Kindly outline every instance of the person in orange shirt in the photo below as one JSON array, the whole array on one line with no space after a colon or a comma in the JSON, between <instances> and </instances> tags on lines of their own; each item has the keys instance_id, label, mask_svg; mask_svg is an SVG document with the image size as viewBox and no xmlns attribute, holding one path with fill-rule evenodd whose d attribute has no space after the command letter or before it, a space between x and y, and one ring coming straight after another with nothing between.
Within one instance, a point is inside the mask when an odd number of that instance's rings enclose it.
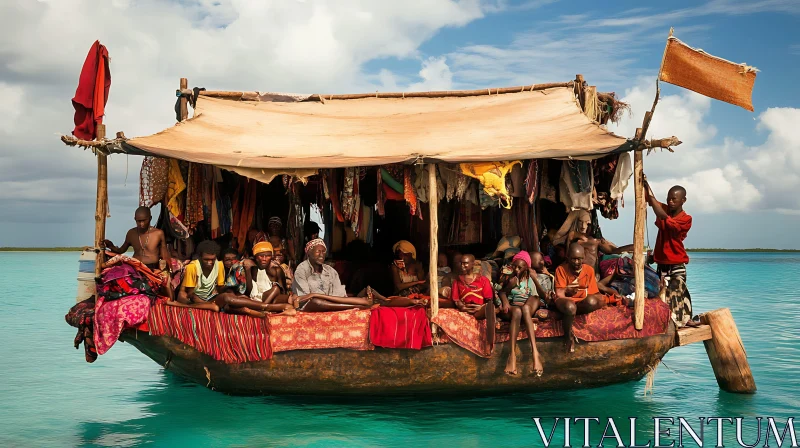
<instances>
[{"instance_id":1,"label":"person in orange shirt","mask_svg":"<svg viewBox=\"0 0 800 448\"><path fill-rule=\"evenodd\" d=\"M568 248L566 261L556 269L554 286L556 294L555 305L564 317L562 322L566 344L569 352L574 352L575 339L572 328L574 319L577 314L587 314L602 308L609 302L609 298L600 292L611 295L616 299L618 294L606 286L598 284L593 267L584 263L585 253L583 246L578 243L572 243Z\"/></svg>"}]
</instances>

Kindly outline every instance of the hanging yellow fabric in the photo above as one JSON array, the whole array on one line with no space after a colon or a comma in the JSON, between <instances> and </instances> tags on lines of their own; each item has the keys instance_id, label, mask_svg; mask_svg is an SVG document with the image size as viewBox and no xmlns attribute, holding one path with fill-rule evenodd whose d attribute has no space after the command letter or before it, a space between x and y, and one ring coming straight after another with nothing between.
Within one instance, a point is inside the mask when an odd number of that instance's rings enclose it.
<instances>
[{"instance_id":1,"label":"hanging yellow fabric","mask_svg":"<svg viewBox=\"0 0 800 448\"><path fill-rule=\"evenodd\" d=\"M505 178L514 166L518 164L522 165L522 161L516 160L517 161L497 162L465 163L459 164L459 168L464 175L477 179L482 185L485 193L490 196L499 200L502 207L510 210L512 203L512 199L506 187Z\"/></svg>"},{"instance_id":2,"label":"hanging yellow fabric","mask_svg":"<svg viewBox=\"0 0 800 448\"><path fill-rule=\"evenodd\" d=\"M180 201L180 194L186 189L186 185L183 179L179 164L176 159L170 159L169 172L168 176L169 180L166 197L167 199L167 206L170 212L176 217L183 214L183 201Z\"/></svg>"}]
</instances>

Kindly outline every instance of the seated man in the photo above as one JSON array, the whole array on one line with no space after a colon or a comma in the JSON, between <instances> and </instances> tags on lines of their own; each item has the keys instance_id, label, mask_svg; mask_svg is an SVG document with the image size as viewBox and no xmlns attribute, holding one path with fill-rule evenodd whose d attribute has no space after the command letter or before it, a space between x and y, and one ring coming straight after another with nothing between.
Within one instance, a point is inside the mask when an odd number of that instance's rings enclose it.
<instances>
[{"instance_id":1,"label":"seated man","mask_svg":"<svg viewBox=\"0 0 800 448\"><path fill-rule=\"evenodd\" d=\"M593 269L597 270L599 261L599 252L607 254L616 254L632 251L633 245L618 247L609 241L601 238L595 238L592 226L592 220L591 213L585 210L577 210L570 213L562 228L558 232L554 238L561 238L567 229L568 231L567 236L565 241L568 245L574 242L578 242L584 247L585 253L585 264L590 265Z\"/></svg>"},{"instance_id":2,"label":"seated man","mask_svg":"<svg viewBox=\"0 0 800 448\"><path fill-rule=\"evenodd\" d=\"M401 296L408 296L412 294L426 293L428 288L425 271L421 263L416 260L416 249L411 243L405 240L401 240L393 246L394 256L394 260L391 269L394 286L394 294Z\"/></svg>"},{"instance_id":3,"label":"seated man","mask_svg":"<svg viewBox=\"0 0 800 448\"><path fill-rule=\"evenodd\" d=\"M602 294L596 279L594 269L584 262L585 258L584 247L578 243L573 243L569 246L566 262L556 269L554 286L556 293L555 307L563 314L563 328L566 345L569 352L574 352L575 339L572 326L576 314L587 314L602 308L607 304L608 298ZM606 287L602 286L603 292L616 297L616 292Z\"/></svg>"},{"instance_id":4,"label":"seated man","mask_svg":"<svg viewBox=\"0 0 800 448\"><path fill-rule=\"evenodd\" d=\"M475 271L475 257L471 254L463 254L459 268L459 275L453 279L450 296L457 310L471 314L478 320L487 319L487 338L490 343L494 343L494 337L496 318L496 313L494 303L494 292L490 280Z\"/></svg>"},{"instance_id":5,"label":"seated man","mask_svg":"<svg viewBox=\"0 0 800 448\"><path fill-rule=\"evenodd\" d=\"M218 296L224 287L225 279L225 269L222 263L216 259L220 249L218 244L209 240L200 243L197 248L199 258L188 264L185 268L184 279L177 296L177 302L168 302L169 305L178 306L184 306L219 311L221 306Z\"/></svg>"},{"instance_id":6,"label":"seated man","mask_svg":"<svg viewBox=\"0 0 800 448\"><path fill-rule=\"evenodd\" d=\"M306 260L299 264L295 272L292 289L296 297L292 298L294 304L297 309L306 312L337 311L358 308L368 308L373 305L372 301L365 297L348 297L344 286L340 280L337 271L324 263L327 250L325 243L322 239L317 238L308 242L305 248Z\"/></svg>"},{"instance_id":7,"label":"seated man","mask_svg":"<svg viewBox=\"0 0 800 448\"><path fill-rule=\"evenodd\" d=\"M227 313L249 315L255 317L264 317L266 312L281 312L288 315L295 314L294 307L288 303L290 297L285 293L285 286L282 269L272 267L273 249L271 243L264 241L256 244L252 250L255 259L254 266L245 270L249 284L244 293L225 293L219 301Z\"/></svg>"}]
</instances>

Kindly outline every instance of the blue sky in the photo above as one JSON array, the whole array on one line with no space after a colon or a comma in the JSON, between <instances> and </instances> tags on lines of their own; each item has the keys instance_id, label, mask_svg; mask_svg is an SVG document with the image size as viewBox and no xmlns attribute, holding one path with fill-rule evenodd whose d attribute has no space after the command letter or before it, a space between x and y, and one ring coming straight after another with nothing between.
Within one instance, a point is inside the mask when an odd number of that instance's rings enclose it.
<instances>
[{"instance_id":1,"label":"blue sky","mask_svg":"<svg viewBox=\"0 0 800 448\"><path fill-rule=\"evenodd\" d=\"M98 4L89 0L13 1L0 3L0 209L0 246L86 245L92 242L95 167L92 155L61 145L57 136L71 131L72 110L70 102L87 49L98 38L110 49L113 81L106 119L109 131L124 130L127 136L152 134L173 124L172 95L180 77L189 77L190 84L216 89L306 92L339 92L479 88L570 80L580 72L601 91L615 91L633 105L633 115L611 130L629 137L652 102L655 79L669 28L686 43L735 62L745 62L760 68L753 95L754 113L664 84L651 135L657 137L676 135L684 141L675 154L659 153L645 158L645 173L658 190L679 182L689 189L688 211L696 218L687 243L690 247L755 247L800 248L800 239L795 236L800 220L800 89L796 80L800 67L800 3L795 0L719 0L707 2L643 2L427 0L397 2L298 0L264 1L226 0L112 0ZM132 224L132 212L137 204L139 157L111 157L111 212L108 235L119 239ZM632 197L617 221L602 223L606 236L621 245L630 242L632 231Z\"/></svg>"}]
</instances>

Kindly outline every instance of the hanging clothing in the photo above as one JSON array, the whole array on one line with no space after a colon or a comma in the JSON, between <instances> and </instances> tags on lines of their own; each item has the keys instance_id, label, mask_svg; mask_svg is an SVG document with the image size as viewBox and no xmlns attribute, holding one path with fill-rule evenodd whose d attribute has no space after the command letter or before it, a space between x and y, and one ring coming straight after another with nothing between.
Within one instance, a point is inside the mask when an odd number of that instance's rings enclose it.
<instances>
[{"instance_id":1,"label":"hanging clothing","mask_svg":"<svg viewBox=\"0 0 800 448\"><path fill-rule=\"evenodd\" d=\"M109 55L107 49L99 41L95 41L89 51L82 68L77 89L72 101L75 110L74 119L75 127L71 133L78 138L85 140L94 140L97 135L97 125L102 124L105 106L107 102L111 83L111 76L109 66Z\"/></svg>"},{"instance_id":2,"label":"hanging clothing","mask_svg":"<svg viewBox=\"0 0 800 448\"><path fill-rule=\"evenodd\" d=\"M404 198L409 207L410 214L413 216L419 215L420 218L422 218L421 211L418 207L418 202L416 194L414 190L413 183L411 176L411 167L404 167L403 174L404 186Z\"/></svg>"},{"instance_id":3,"label":"hanging clothing","mask_svg":"<svg viewBox=\"0 0 800 448\"><path fill-rule=\"evenodd\" d=\"M247 285L246 282L246 276L245 267L239 263L234 263L230 269L226 272L224 286L231 289L235 293L240 295L245 293Z\"/></svg>"},{"instance_id":4,"label":"hanging clothing","mask_svg":"<svg viewBox=\"0 0 800 448\"><path fill-rule=\"evenodd\" d=\"M542 160L541 172L540 189L539 197L550 201L556 203L558 202L557 195L557 190L560 179L560 175L552 179L552 172L551 168L562 163L550 160ZM560 174L560 167L558 172Z\"/></svg>"},{"instance_id":5,"label":"hanging clothing","mask_svg":"<svg viewBox=\"0 0 800 448\"><path fill-rule=\"evenodd\" d=\"M416 165L414 169L414 188L419 202L427 203L429 200L429 194L428 190L429 186L429 173L428 169L433 165L427 164L425 165ZM446 188L442 180L442 176L436 176L437 182L437 203L441 201L445 196Z\"/></svg>"},{"instance_id":6,"label":"hanging clothing","mask_svg":"<svg viewBox=\"0 0 800 448\"><path fill-rule=\"evenodd\" d=\"M619 154L618 160L612 181L610 191L611 198L615 199L619 199L623 197L623 194L628 185L633 173L632 168L631 157L629 152L624 152Z\"/></svg>"},{"instance_id":7,"label":"hanging clothing","mask_svg":"<svg viewBox=\"0 0 800 448\"><path fill-rule=\"evenodd\" d=\"M569 160L562 163L568 168L573 189L577 192L582 193L590 193L594 185L592 166L589 161L577 160Z\"/></svg>"},{"instance_id":8,"label":"hanging clothing","mask_svg":"<svg viewBox=\"0 0 800 448\"><path fill-rule=\"evenodd\" d=\"M476 179L482 184L484 192L493 198L497 199L504 208L511 208L511 204L512 200L506 187L506 177L511 170L516 165L522 165L522 161L499 162L463 163L458 164L462 174Z\"/></svg>"},{"instance_id":9,"label":"hanging clothing","mask_svg":"<svg viewBox=\"0 0 800 448\"><path fill-rule=\"evenodd\" d=\"M204 171L203 165L196 163L189 163L188 177L186 191L186 210L184 216L184 223L189 228L190 233L194 233L198 223L204 220L204 201L203 192L205 188L206 182L203 171Z\"/></svg>"},{"instance_id":10,"label":"hanging clothing","mask_svg":"<svg viewBox=\"0 0 800 448\"><path fill-rule=\"evenodd\" d=\"M538 192L539 182L539 165L538 160L534 159L529 161L527 174L525 180L525 194L530 204L534 203Z\"/></svg>"},{"instance_id":11,"label":"hanging clothing","mask_svg":"<svg viewBox=\"0 0 800 448\"><path fill-rule=\"evenodd\" d=\"M583 188L584 180L577 181L574 177L573 169L571 169L569 163L564 162L562 165L560 182L559 186L560 192L561 202L565 204L568 209L580 209L591 210L593 207L591 182L588 192L579 191L575 186L577 185ZM589 174L591 178L591 168Z\"/></svg>"},{"instance_id":12,"label":"hanging clothing","mask_svg":"<svg viewBox=\"0 0 800 448\"><path fill-rule=\"evenodd\" d=\"M665 301L670 306L672 319L678 328L685 326L691 319L693 313L691 297L686 284L686 267L684 263L671 265L665 264L659 264L657 270L660 275L663 276L667 283Z\"/></svg>"},{"instance_id":13,"label":"hanging clothing","mask_svg":"<svg viewBox=\"0 0 800 448\"><path fill-rule=\"evenodd\" d=\"M184 212L183 207L183 201L180 196L186 188L186 184L184 181L180 166L176 159L170 159L169 163L168 176L169 181L166 195L167 207L172 215L177 218L180 218Z\"/></svg>"},{"instance_id":14,"label":"hanging clothing","mask_svg":"<svg viewBox=\"0 0 800 448\"><path fill-rule=\"evenodd\" d=\"M355 205L355 195L354 191L356 180L356 169L351 167L349 168L345 168L344 173L344 186L341 195L341 199L342 215L345 221L351 220Z\"/></svg>"},{"instance_id":15,"label":"hanging clothing","mask_svg":"<svg viewBox=\"0 0 800 448\"><path fill-rule=\"evenodd\" d=\"M140 196L139 205L144 206L149 208L164 200L167 190L169 182L169 167L170 163L169 159L146 156L143 161L140 173Z\"/></svg>"}]
</instances>

